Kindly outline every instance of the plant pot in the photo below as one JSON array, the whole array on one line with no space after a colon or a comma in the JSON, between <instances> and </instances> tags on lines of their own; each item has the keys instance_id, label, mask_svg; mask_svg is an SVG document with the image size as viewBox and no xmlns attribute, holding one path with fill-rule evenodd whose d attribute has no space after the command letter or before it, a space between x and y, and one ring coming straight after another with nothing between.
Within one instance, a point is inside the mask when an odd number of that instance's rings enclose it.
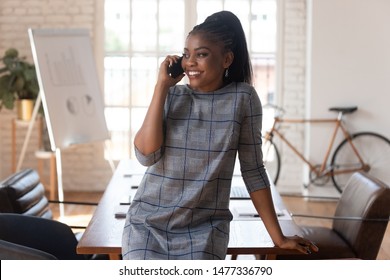
<instances>
[{"instance_id":1,"label":"plant pot","mask_svg":"<svg viewBox=\"0 0 390 280\"><path fill-rule=\"evenodd\" d=\"M34 106L34 100L30 99L18 99L20 100L16 100L17 116L18 119L21 120L26 121L30 121L31 119Z\"/></svg>"}]
</instances>

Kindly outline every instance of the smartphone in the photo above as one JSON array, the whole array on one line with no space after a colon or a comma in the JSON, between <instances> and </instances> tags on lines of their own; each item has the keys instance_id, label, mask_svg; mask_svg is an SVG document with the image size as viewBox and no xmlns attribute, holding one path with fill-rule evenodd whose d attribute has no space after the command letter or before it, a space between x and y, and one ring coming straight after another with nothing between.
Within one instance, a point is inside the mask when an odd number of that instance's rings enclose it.
<instances>
[{"instance_id":1,"label":"smartphone","mask_svg":"<svg viewBox=\"0 0 390 280\"><path fill-rule=\"evenodd\" d=\"M182 74L184 71L184 70L181 65L181 62L183 57L180 57L177 61L168 67L168 71L169 75L173 78L175 78Z\"/></svg>"}]
</instances>

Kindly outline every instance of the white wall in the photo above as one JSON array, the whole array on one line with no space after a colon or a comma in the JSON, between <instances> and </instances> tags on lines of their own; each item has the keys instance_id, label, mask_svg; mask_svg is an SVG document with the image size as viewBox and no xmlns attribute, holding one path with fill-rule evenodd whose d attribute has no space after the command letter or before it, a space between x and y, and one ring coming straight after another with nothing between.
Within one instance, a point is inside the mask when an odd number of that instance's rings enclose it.
<instances>
[{"instance_id":1,"label":"white wall","mask_svg":"<svg viewBox=\"0 0 390 280\"><path fill-rule=\"evenodd\" d=\"M306 45L306 0L278 0L279 16L278 24L279 42L277 58L278 62L277 67L278 84L277 97L277 104L286 110L286 117L304 117L305 101ZM278 183L278 190L281 192L300 192L302 185L303 164L301 160L293 154L292 150L281 143L277 145L281 153L282 167L280 177ZM303 150L303 141L304 131L302 126L289 127L287 136L298 146L300 150Z\"/></svg>"},{"instance_id":2,"label":"white wall","mask_svg":"<svg viewBox=\"0 0 390 280\"><path fill-rule=\"evenodd\" d=\"M335 114L327 111L328 107L358 105L358 111L349 117L352 132L365 130L379 132L390 138L390 128L388 124L390 115L390 35L389 31L390 23L390 1L386 0L308 0L309 29L308 36L308 52L309 56L307 78L307 117L331 117ZM309 153L311 159L320 160L324 137L330 137L329 132L324 126L319 129L311 129L309 141Z\"/></svg>"}]
</instances>

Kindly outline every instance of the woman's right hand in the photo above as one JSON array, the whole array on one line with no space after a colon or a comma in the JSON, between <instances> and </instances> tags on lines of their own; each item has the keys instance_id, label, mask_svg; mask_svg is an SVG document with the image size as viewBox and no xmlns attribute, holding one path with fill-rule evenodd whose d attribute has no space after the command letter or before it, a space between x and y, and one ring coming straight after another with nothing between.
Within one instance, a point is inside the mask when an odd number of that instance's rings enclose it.
<instances>
[{"instance_id":1,"label":"woman's right hand","mask_svg":"<svg viewBox=\"0 0 390 280\"><path fill-rule=\"evenodd\" d=\"M185 75L184 73L175 78L173 78L169 75L168 70L169 66L176 62L181 57L174 55L168 55L161 64L159 70L157 84L164 88L168 88L173 86L177 84Z\"/></svg>"},{"instance_id":2,"label":"woman's right hand","mask_svg":"<svg viewBox=\"0 0 390 280\"><path fill-rule=\"evenodd\" d=\"M151 154L160 148L164 141L163 128L163 110L166 97L170 88L179 82L184 77L184 73L173 79L168 73L168 67L180 58L177 56L167 56L161 64L159 70L157 83L156 83L153 96L146 115L142 125L135 137L134 143L137 148L142 154L147 155Z\"/></svg>"}]
</instances>

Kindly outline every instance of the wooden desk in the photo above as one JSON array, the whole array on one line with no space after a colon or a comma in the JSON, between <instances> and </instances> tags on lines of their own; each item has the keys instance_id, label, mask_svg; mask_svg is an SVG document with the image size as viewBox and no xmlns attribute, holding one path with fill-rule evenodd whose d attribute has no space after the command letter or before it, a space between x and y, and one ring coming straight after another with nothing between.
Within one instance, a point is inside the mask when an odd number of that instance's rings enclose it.
<instances>
[{"instance_id":1,"label":"wooden desk","mask_svg":"<svg viewBox=\"0 0 390 280\"><path fill-rule=\"evenodd\" d=\"M126 160L120 162L93 216L77 247L77 253L82 254L109 254L111 259L120 259L121 251L122 236L125 220L124 218L115 218L115 213L122 211L126 213L129 205L119 205L122 200L130 195L133 197L137 189L132 189L132 185L139 183L143 175L145 168L133 161ZM259 218L234 218L230 225L230 239L228 247L228 254L237 255L244 254L259 255L263 255L270 260L279 254L287 254L298 253L294 250L288 250L275 247L263 224ZM285 235L291 235L300 234L300 228L297 226L289 215L286 215L280 219L280 224ZM280 196L273 187L273 197L275 205L278 209L287 213L286 209ZM249 200L231 200L231 207L244 204L253 203Z\"/></svg>"}]
</instances>

